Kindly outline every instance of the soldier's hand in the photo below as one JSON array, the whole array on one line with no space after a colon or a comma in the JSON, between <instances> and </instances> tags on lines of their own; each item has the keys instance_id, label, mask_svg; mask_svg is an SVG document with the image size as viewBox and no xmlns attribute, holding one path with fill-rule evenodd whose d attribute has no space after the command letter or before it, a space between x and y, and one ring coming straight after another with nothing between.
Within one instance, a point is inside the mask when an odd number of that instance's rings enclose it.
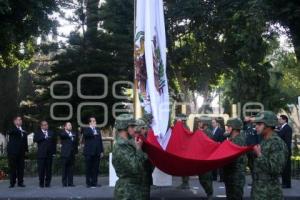
<instances>
[{"instance_id":1,"label":"soldier's hand","mask_svg":"<svg viewBox=\"0 0 300 200\"><path fill-rule=\"evenodd\" d=\"M135 137L135 141L136 147L139 151L140 150L142 149L143 141L140 137Z\"/></svg>"},{"instance_id":2,"label":"soldier's hand","mask_svg":"<svg viewBox=\"0 0 300 200\"><path fill-rule=\"evenodd\" d=\"M104 153L101 153L100 156L100 158L103 158L104 157Z\"/></svg>"},{"instance_id":3,"label":"soldier's hand","mask_svg":"<svg viewBox=\"0 0 300 200\"><path fill-rule=\"evenodd\" d=\"M262 152L261 154L261 147L258 143L258 145L256 145L253 147L254 153L255 153L257 157L261 156Z\"/></svg>"}]
</instances>

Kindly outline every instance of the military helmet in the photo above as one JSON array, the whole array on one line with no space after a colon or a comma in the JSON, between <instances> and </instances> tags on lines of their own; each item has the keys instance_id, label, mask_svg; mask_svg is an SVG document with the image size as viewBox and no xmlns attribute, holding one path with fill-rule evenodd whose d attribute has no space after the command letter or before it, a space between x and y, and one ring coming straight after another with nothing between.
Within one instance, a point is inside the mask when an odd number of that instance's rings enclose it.
<instances>
[{"instance_id":1,"label":"military helmet","mask_svg":"<svg viewBox=\"0 0 300 200\"><path fill-rule=\"evenodd\" d=\"M133 119L133 115L131 114L122 114L118 116L117 115L115 122L115 127L118 131L119 130L127 129L129 124Z\"/></svg>"},{"instance_id":2,"label":"military helmet","mask_svg":"<svg viewBox=\"0 0 300 200\"><path fill-rule=\"evenodd\" d=\"M136 120L132 118L130 121L129 119L128 126L137 126L137 121Z\"/></svg>"},{"instance_id":3,"label":"military helmet","mask_svg":"<svg viewBox=\"0 0 300 200\"><path fill-rule=\"evenodd\" d=\"M176 120L187 121L187 116L184 114L178 114L175 118Z\"/></svg>"},{"instance_id":4,"label":"military helmet","mask_svg":"<svg viewBox=\"0 0 300 200\"><path fill-rule=\"evenodd\" d=\"M211 126L209 125L211 125L211 121L212 121L211 117L207 116L200 116L199 121L203 123L205 125Z\"/></svg>"},{"instance_id":5,"label":"military helmet","mask_svg":"<svg viewBox=\"0 0 300 200\"><path fill-rule=\"evenodd\" d=\"M232 118L228 119L228 120L226 124L226 126L230 126L234 129L241 130L243 127L243 123L241 119L239 118Z\"/></svg>"},{"instance_id":6,"label":"military helmet","mask_svg":"<svg viewBox=\"0 0 300 200\"><path fill-rule=\"evenodd\" d=\"M145 113L141 119L148 125L146 126L150 126L152 122L153 118L152 114L150 113Z\"/></svg>"},{"instance_id":7,"label":"military helmet","mask_svg":"<svg viewBox=\"0 0 300 200\"><path fill-rule=\"evenodd\" d=\"M141 132L141 131L143 128L146 129L148 128L146 122L141 118L137 120L136 121L136 132Z\"/></svg>"},{"instance_id":8,"label":"military helmet","mask_svg":"<svg viewBox=\"0 0 300 200\"><path fill-rule=\"evenodd\" d=\"M267 126L269 127L273 127L277 126L278 122L278 119L275 113L271 111L263 111L259 113L254 117L253 123L263 123Z\"/></svg>"},{"instance_id":9,"label":"military helmet","mask_svg":"<svg viewBox=\"0 0 300 200\"><path fill-rule=\"evenodd\" d=\"M200 120L200 118L199 117L195 117L194 119L194 123L198 123Z\"/></svg>"}]
</instances>

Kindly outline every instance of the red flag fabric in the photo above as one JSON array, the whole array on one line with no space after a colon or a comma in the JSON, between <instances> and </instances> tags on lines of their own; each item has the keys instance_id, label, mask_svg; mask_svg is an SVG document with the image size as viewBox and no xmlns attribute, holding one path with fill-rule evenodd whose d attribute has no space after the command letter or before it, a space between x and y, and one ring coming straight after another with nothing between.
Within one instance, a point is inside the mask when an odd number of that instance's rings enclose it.
<instances>
[{"instance_id":1,"label":"red flag fabric","mask_svg":"<svg viewBox=\"0 0 300 200\"><path fill-rule=\"evenodd\" d=\"M183 122L177 122L173 128L166 150L163 150L152 130L149 131L147 139L144 144L144 147L152 163L162 171L173 176L188 176L199 175L221 167L231 162L242 154L252 150L252 147L240 147L227 140L222 143L218 143L209 138L202 131L191 132L185 128Z\"/></svg>"}]
</instances>

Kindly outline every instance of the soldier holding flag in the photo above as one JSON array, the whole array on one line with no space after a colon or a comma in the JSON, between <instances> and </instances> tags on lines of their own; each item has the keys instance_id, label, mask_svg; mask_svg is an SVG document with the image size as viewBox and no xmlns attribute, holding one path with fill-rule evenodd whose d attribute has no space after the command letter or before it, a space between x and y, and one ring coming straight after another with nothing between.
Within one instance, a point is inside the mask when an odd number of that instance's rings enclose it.
<instances>
[{"instance_id":1,"label":"soldier holding flag","mask_svg":"<svg viewBox=\"0 0 300 200\"><path fill-rule=\"evenodd\" d=\"M144 189L143 183L143 179L144 165L148 158L146 154L142 150L143 140L138 137L134 137L134 143L130 141L130 137L128 132L128 128L129 124L133 119L132 115L126 114L122 114L116 118L115 124L116 136L116 140L113 148L112 157L112 163L116 171L116 173L119 179L116 184L114 192L114 198L120 200L126 199L139 200L144 200L148 199Z\"/></svg>"}]
</instances>

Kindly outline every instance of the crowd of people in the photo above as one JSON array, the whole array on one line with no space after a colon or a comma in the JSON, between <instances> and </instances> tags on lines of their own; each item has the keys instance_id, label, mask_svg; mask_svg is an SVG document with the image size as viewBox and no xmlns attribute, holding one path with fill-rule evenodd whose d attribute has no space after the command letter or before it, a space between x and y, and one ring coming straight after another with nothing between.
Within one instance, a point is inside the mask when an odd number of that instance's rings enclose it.
<instances>
[{"instance_id":1,"label":"crowd of people","mask_svg":"<svg viewBox=\"0 0 300 200\"><path fill-rule=\"evenodd\" d=\"M225 131L221 126L217 118L212 118L204 116L195 119L193 131L199 130L213 140L219 143L228 140L239 146L253 146L253 151L241 156L221 169L215 170L199 175L199 181L207 195L208 199L212 199L214 190L213 183L219 173L221 181L225 183L227 200L243 199L246 171L246 166L250 169L252 180L251 199L282 199L282 188L291 188L291 150L292 130L288 123L287 115L281 115L278 120L277 116L271 111L264 111L253 117L245 117L243 122L240 118L231 118L226 122ZM145 200L150 199L150 188L152 184L152 174L154 167L148 158L147 154L143 149L143 143L151 123L151 115L135 120L131 114L121 114L115 120L115 140L112 155L112 163L119 179L116 184L114 195L115 199L130 199ZM22 118L18 115L14 120L14 128L8 132L9 138L7 152L9 162L10 184L11 189L17 183L19 187L25 187L23 179L24 171L24 162L25 152L28 151L27 132L22 129ZM85 157L86 175L86 187L99 187L97 180L100 160L103 156L103 147L100 129L97 128L95 117L89 117L89 127L82 129L84 141L84 148L83 153ZM38 145L37 155L39 180L39 187L50 187L53 156L56 152L56 135L53 131L49 130L47 121L41 121L39 130L34 133L34 140ZM73 168L75 160L75 155L78 151L78 133L73 131L71 122L65 122L63 131L59 135L61 142L61 155L63 168L62 173L62 186L73 186ZM189 177L182 177L181 189L189 188ZM181 121L186 125L187 117L183 115L178 115L175 121ZM279 181L282 175L282 182Z\"/></svg>"}]
</instances>

